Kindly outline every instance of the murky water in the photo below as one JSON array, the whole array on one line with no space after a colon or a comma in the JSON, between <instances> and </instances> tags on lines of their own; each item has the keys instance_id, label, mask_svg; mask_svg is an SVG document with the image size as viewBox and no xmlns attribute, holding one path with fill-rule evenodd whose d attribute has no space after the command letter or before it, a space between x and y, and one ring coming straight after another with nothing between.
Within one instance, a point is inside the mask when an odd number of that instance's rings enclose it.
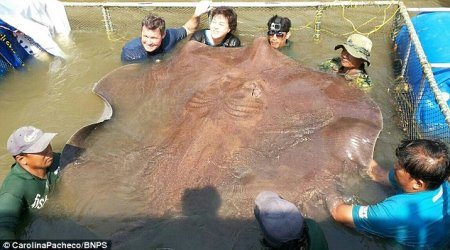
<instances>
[{"instance_id":1,"label":"murky water","mask_svg":"<svg viewBox=\"0 0 450 250\"><path fill-rule=\"evenodd\" d=\"M34 60L28 63L24 71L12 73L0 80L0 116L1 122L0 141L4 146L9 134L16 128L30 124L59 134L53 142L54 151L60 151L70 136L83 126L97 121L103 109L103 102L91 90L94 84L106 74L116 68L121 66L120 57L121 48L128 39L139 34L138 30L134 31L130 30L129 34L110 37L103 31L95 32L72 31L71 41L61 45L70 57L65 61L46 59L42 61ZM393 162L393 151L403 135L397 125L398 118L391 92L391 88L393 80L391 58L391 41L388 32L379 32L370 37L374 42L372 57L372 66L367 69L375 84L373 91L369 93L381 108L384 120L384 127L376 146L375 159L382 163L389 165ZM313 68L324 59L335 56L334 45L342 41L342 37L335 37L331 34L324 34L323 40L317 43L312 40L312 31L307 29L294 29L292 38L296 51L295 55L300 62L309 67ZM350 245L357 248L372 249L381 249L388 248L389 244L378 239L362 236L352 230L327 220L321 221L331 249L348 249ZM354 190L360 200L370 202L382 199L387 191L356 176L350 176L347 182L347 189ZM0 150L0 182L5 177L12 161L3 145ZM253 25L263 28L267 18L257 18L246 13L239 16L241 25ZM407 6L418 7L450 6L450 1L406 1ZM165 228L167 234L182 235L182 230L177 225L182 228L189 224L202 222L187 221L175 223L173 227ZM258 232L253 221L221 221L221 225L228 227L250 225L253 231ZM252 33L240 33L243 42L248 44L257 36L261 35L265 32L257 29ZM285 14L297 22L309 22L300 16ZM90 218L84 218L77 222L88 226ZM247 247L253 245L249 235L240 235L249 241ZM76 215L82 218L85 211L76 211ZM168 224L159 218L157 225ZM133 240L135 246L139 246L139 240ZM80 229L79 239L84 235ZM346 30L341 30L338 34L343 34ZM133 29L139 26L132 24Z\"/></svg>"}]
</instances>

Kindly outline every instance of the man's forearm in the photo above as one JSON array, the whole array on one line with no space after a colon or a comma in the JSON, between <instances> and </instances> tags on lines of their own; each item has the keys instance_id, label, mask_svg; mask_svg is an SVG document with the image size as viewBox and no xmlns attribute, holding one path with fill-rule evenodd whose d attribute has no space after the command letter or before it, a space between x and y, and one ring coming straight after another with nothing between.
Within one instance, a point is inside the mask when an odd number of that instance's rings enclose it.
<instances>
[{"instance_id":1,"label":"man's forearm","mask_svg":"<svg viewBox=\"0 0 450 250\"><path fill-rule=\"evenodd\" d=\"M186 29L187 35L194 33L197 29L199 25L200 21L200 16L205 13L209 11L211 8L211 3L213 3L209 0L202 0L198 3L197 3L195 11L193 15L183 26Z\"/></svg>"},{"instance_id":2,"label":"man's forearm","mask_svg":"<svg viewBox=\"0 0 450 250\"><path fill-rule=\"evenodd\" d=\"M189 35L195 32L197 29L199 25L200 21L200 16L196 16L195 14L182 26L186 29L187 35Z\"/></svg>"},{"instance_id":3,"label":"man's forearm","mask_svg":"<svg viewBox=\"0 0 450 250\"><path fill-rule=\"evenodd\" d=\"M388 175L389 171L380 166L375 160L372 160L369 165L368 170L367 168L367 173L372 180L388 186L390 186L391 185L389 181Z\"/></svg>"},{"instance_id":4,"label":"man's forearm","mask_svg":"<svg viewBox=\"0 0 450 250\"><path fill-rule=\"evenodd\" d=\"M330 210L332 216L336 221L347 225L348 226L355 227L352 215L352 205L348 205L343 203L344 202L339 202L335 207Z\"/></svg>"}]
</instances>

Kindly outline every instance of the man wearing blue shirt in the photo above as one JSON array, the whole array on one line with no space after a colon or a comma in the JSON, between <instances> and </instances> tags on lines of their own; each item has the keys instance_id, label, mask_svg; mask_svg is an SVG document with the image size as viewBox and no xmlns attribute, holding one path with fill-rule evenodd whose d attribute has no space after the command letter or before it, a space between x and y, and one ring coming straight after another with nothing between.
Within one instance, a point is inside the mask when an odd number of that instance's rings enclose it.
<instances>
[{"instance_id":1,"label":"man wearing blue shirt","mask_svg":"<svg viewBox=\"0 0 450 250\"><path fill-rule=\"evenodd\" d=\"M152 14L147 15L142 22L141 36L128 41L122 49L121 60L128 63L142 61L148 59L153 59L158 60L161 56L175 48L176 44L187 36L195 32L199 25L201 15L210 9L211 1L200 1L197 5L194 15L181 28L165 29L165 20L162 18Z\"/></svg>"},{"instance_id":2,"label":"man wearing blue shirt","mask_svg":"<svg viewBox=\"0 0 450 250\"><path fill-rule=\"evenodd\" d=\"M337 221L356 228L361 231L387 238L392 238L403 245L422 248L448 249L450 230L450 218L449 187L448 178L450 174L448 148L445 143L424 139L402 141L396 150L397 161L389 172L382 168L373 160L369 167L369 176L376 181L392 185L398 193L377 204L365 206L354 204L345 204L340 197L327 197L327 204L333 218Z\"/></svg>"}]
</instances>

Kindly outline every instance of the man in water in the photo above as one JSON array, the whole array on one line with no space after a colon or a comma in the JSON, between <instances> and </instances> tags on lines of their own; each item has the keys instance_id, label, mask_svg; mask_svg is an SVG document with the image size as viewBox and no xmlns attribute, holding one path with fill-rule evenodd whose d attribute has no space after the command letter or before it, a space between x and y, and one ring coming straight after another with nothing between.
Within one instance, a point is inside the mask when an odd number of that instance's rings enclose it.
<instances>
[{"instance_id":1,"label":"man in water","mask_svg":"<svg viewBox=\"0 0 450 250\"><path fill-rule=\"evenodd\" d=\"M321 71L328 72L344 77L347 81L352 83L363 90L369 90L372 84L371 80L365 69L365 64L370 65L370 55L372 47L372 41L365 36L358 34L352 34L347 38L346 42L335 46L335 50L342 48L340 57L335 57L324 62L319 66Z\"/></svg>"},{"instance_id":2,"label":"man in water","mask_svg":"<svg viewBox=\"0 0 450 250\"><path fill-rule=\"evenodd\" d=\"M374 180L392 186L398 193L376 204L371 205L345 204L342 198L336 195L329 195L326 200L328 207L333 218L337 221L365 232L383 237L395 239L399 243L410 247L423 249L449 249L450 225L450 186L448 180L450 173L448 147L442 142L424 139L405 140L396 149L397 160L393 168L388 171L381 167L374 161L370 164L368 174Z\"/></svg>"},{"instance_id":3,"label":"man in water","mask_svg":"<svg viewBox=\"0 0 450 250\"><path fill-rule=\"evenodd\" d=\"M218 7L211 11L209 29L204 29L197 31L192 35L191 39L205 44L210 46L221 47L240 47L240 42L239 38L232 34L236 31L237 25L237 15L233 9L228 7Z\"/></svg>"},{"instance_id":4,"label":"man in water","mask_svg":"<svg viewBox=\"0 0 450 250\"><path fill-rule=\"evenodd\" d=\"M4 180L0 192L0 240L7 240L16 239L19 235L22 228L29 218L43 208L47 201L49 193L54 189L59 172L59 154L53 153L50 143L57 133L45 133L40 129L30 126L26 126L18 129L11 134L7 142L7 149L13 157L15 161L9 173Z\"/></svg>"},{"instance_id":5,"label":"man in water","mask_svg":"<svg viewBox=\"0 0 450 250\"><path fill-rule=\"evenodd\" d=\"M128 63L142 61L150 59L159 60L164 54L169 52L174 49L177 43L197 30L200 20L200 16L205 13L210 9L211 1L200 1L197 5L193 16L180 28L171 28L166 30L164 18L151 14L147 15L142 21L141 36L128 41L122 49L121 60Z\"/></svg>"},{"instance_id":6,"label":"man in water","mask_svg":"<svg viewBox=\"0 0 450 250\"><path fill-rule=\"evenodd\" d=\"M288 40L291 35L290 29L291 25L291 22L289 18L276 15L269 19L268 24L267 22L268 30L267 35L269 44L274 48L277 49L281 49L285 47L290 47L292 43Z\"/></svg>"},{"instance_id":7,"label":"man in water","mask_svg":"<svg viewBox=\"0 0 450 250\"><path fill-rule=\"evenodd\" d=\"M292 203L282 198L276 193L268 191L263 191L256 197L255 202L254 214L264 236L264 243L272 249L289 250L287 249L298 250L302 249L307 250L315 249L328 250L328 244L321 228L314 220L308 218L304 218L296 206Z\"/></svg>"}]
</instances>

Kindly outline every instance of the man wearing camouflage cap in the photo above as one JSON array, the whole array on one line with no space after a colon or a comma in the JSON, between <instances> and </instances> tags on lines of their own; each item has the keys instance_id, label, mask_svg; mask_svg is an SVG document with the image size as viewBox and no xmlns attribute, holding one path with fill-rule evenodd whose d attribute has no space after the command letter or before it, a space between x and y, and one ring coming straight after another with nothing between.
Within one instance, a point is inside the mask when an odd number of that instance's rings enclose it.
<instances>
[{"instance_id":1,"label":"man wearing camouflage cap","mask_svg":"<svg viewBox=\"0 0 450 250\"><path fill-rule=\"evenodd\" d=\"M372 47L372 41L365 36L358 34L352 34L347 38L346 42L335 46L335 50L342 48L341 56L330 59L320 65L320 70L326 72L330 72L344 77L347 81L352 82L356 86L364 90L368 90L371 86L372 82L365 69L365 62L369 67L370 63L370 54Z\"/></svg>"},{"instance_id":2,"label":"man wearing camouflage cap","mask_svg":"<svg viewBox=\"0 0 450 250\"><path fill-rule=\"evenodd\" d=\"M59 154L53 153L50 143L52 139L56 136L56 133L45 133L40 129L30 126L26 126L15 130L10 136L7 142L7 149L14 158L15 162L12 166L10 173L5 177L0 190L0 240L17 238L18 234L21 229L19 225L30 216L43 208L48 199L47 195L52 191L55 185L59 170Z\"/></svg>"}]
</instances>

